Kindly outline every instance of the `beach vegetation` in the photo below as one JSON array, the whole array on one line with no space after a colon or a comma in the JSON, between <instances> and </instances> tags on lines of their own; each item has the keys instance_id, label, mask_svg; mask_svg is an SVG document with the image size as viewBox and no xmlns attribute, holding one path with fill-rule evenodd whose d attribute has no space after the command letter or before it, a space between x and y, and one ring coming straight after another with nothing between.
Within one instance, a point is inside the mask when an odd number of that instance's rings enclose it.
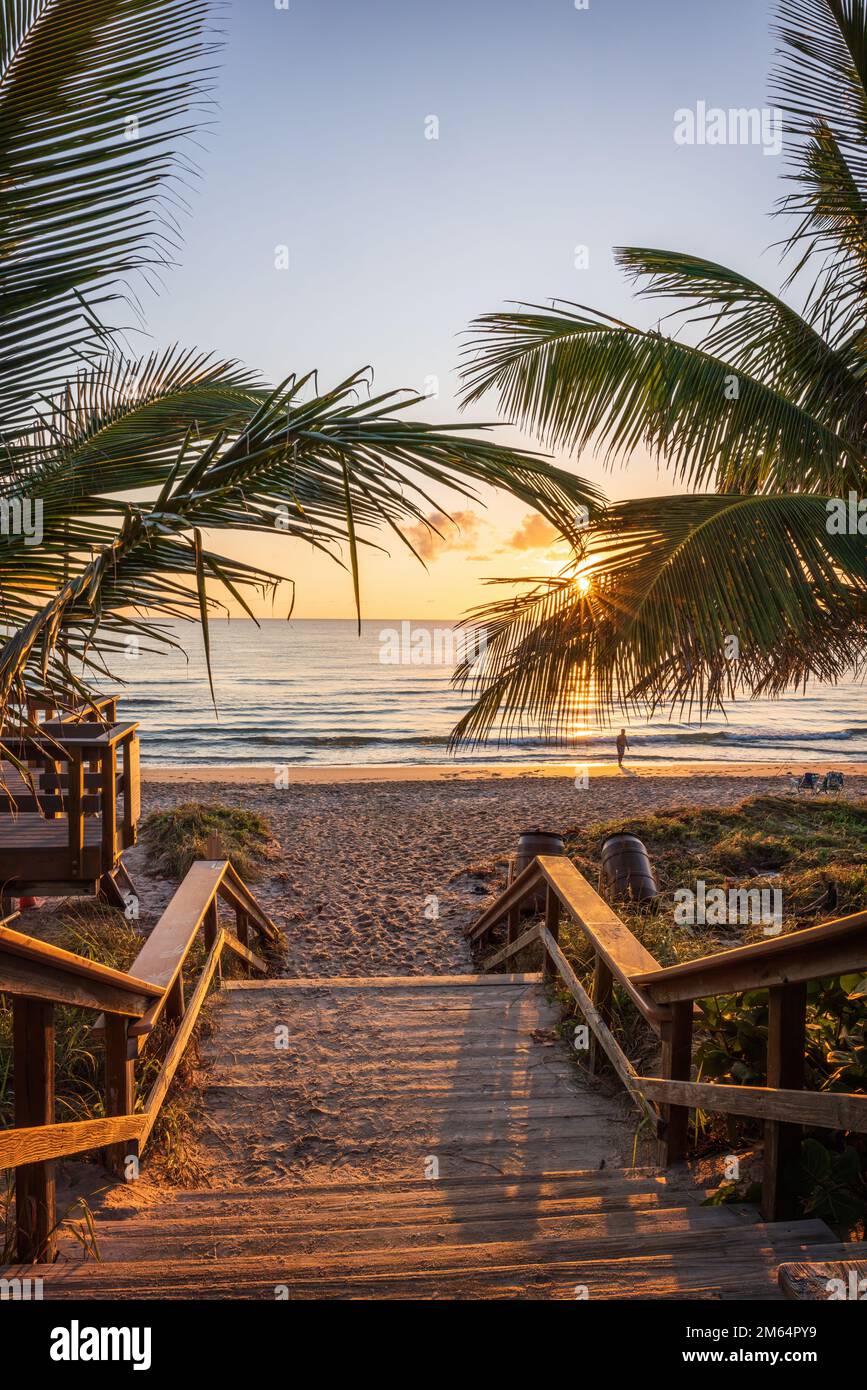
<instances>
[{"instance_id":1,"label":"beach vegetation","mask_svg":"<svg viewBox=\"0 0 867 1390\"><path fill-rule=\"evenodd\" d=\"M623 831L637 835L647 847L661 893L653 907L618 901L617 912L662 966L764 938L762 924L748 920L678 925L676 892L702 878L739 890L767 881L755 847L770 840L778 866L772 880L782 897L782 932L796 931L863 908L867 886L867 802L760 795L728 808L691 806L571 829L566 835L567 851L590 882L596 882L601 846L609 835ZM867 1083L867 975L853 974L808 983L805 1052L805 1087L814 1091L864 1092ZM768 1021L768 992L758 990L697 1001L695 1064L699 1079L730 1084L765 1085ZM785 1176L805 1216L819 1215L843 1231L859 1228L867 1216L867 1141L864 1136L808 1129L803 1159ZM700 1114L693 1129L693 1154L700 1156L746 1148L762 1141L761 1125L746 1119ZM620 1042L640 1072L655 1063L657 1042L619 987L614 990L614 1026ZM577 926L561 925L561 944L587 986L592 978L592 952ZM750 1178L721 1187L719 1200L753 1200ZM563 991L562 1003L574 1022L574 1001ZM746 848L733 870L731 844Z\"/></svg>"},{"instance_id":2,"label":"beach vegetation","mask_svg":"<svg viewBox=\"0 0 867 1390\"><path fill-rule=\"evenodd\" d=\"M179 881L195 861L212 857L208 849L214 841L219 847L219 857L229 859L243 880L253 881L261 876L264 864L278 857L279 851L266 818L258 812L219 803L185 802L173 807L151 813L142 823L141 836L146 848L148 869L157 875Z\"/></svg>"}]
</instances>

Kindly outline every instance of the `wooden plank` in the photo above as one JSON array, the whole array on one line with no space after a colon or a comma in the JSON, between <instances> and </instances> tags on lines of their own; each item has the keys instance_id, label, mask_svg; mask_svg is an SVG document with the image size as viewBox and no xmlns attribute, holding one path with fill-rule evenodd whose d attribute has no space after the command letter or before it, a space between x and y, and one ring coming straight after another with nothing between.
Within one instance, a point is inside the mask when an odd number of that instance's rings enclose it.
<instances>
[{"instance_id":1,"label":"wooden plank","mask_svg":"<svg viewBox=\"0 0 867 1390\"><path fill-rule=\"evenodd\" d=\"M482 969L486 972L491 971L496 966L533 942L539 939L539 924L534 924L519 937L509 942L502 948L482 962Z\"/></svg>"},{"instance_id":2,"label":"wooden plank","mask_svg":"<svg viewBox=\"0 0 867 1390\"><path fill-rule=\"evenodd\" d=\"M101 773L101 823L102 831L101 844L104 869L108 872L113 868L117 854L117 748L113 745L103 753Z\"/></svg>"},{"instance_id":3,"label":"wooden plank","mask_svg":"<svg viewBox=\"0 0 867 1390\"><path fill-rule=\"evenodd\" d=\"M298 977L262 980L226 980L223 990L244 989L309 990L354 989L395 989L418 990L487 987L504 988L537 984L542 980L541 972L501 975L404 976Z\"/></svg>"},{"instance_id":4,"label":"wooden plank","mask_svg":"<svg viewBox=\"0 0 867 1390\"><path fill-rule=\"evenodd\" d=\"M182 966L216 892L223 874L223 864L206 861L198 861L192 865L133 964L132 971L154 981L163 991L171 985L178 970Z\"/></svg>"},{"instance_id":5,"label":"wooden plank","mask_svg":"<svg viewBox=\"0 0 867 1390\"><path fill-rule=\"evenodd\" d=\"M638 1084L649 1097L661 1104L673 1103L714 1113L730 1113L797 1124L867 1133L867 1096L850 1093L812 1092L758 1087L640 1077Z\"/></svg>"},{"instance_id":6,"label":"wooden plank","mask_svg":"<svg viewBox=\"0 0 867 1390\"><path fill-rule=\"evenodd\" d=\"M593 995L593 1001L601 1018L610 1030L612 1019L613 989L613 973L602 956L597 953L595 957ZM589 1068L592 1074L597 1071L598 1055L597 1041L594 1034L591 1044L590 1064Z\"/></svg>"},{"instance_id":7,"label":"wooden plank","mask_svg":"<svg viewBox=\"0 0 867 1390\"><path fill-rule=\"evenodd\" d=\"M226 860L225 870L221 887L221 895L235 907L240 906L261 935L278 944L282 938L279 930L238 875L233 865Z\"/></svg>"},{"instance_id":8,"label":"wooden plank","mask_svg":"<svg viewBox=\"0 0 867 1390\"><path fill-rule=\"evenodd\" d=\"M774 1089L801 1090L804 1082L807 987L804 982L771 988L769 996L767 1059L767 1086ZM801 1141L801 1126L767 1119L764 1126L763 1183L761 1208L766 1220L775 1220L796 1215L796 1196L787 1188L784 1175L789 1163L799 1154Z\"/></svg>"},{"instance_id":9,"label":"wooden plank","mask_svg":"<svg viewBox=\"0 0 867 1390\"><path fill-rule=\"evenodd\" d=\"M166 993L165 1006L165 1014L167 1019L176 1023L183 1018L185 1011L185 1003L183 971L179 970L172 985Z\"/></svg>"},{"instance_id":10,"label":"wooden plank","mask_svg":"<svg viewBox=\"0 0 867 1390\"><path fill-rule=\"evenodd\" d=\"M781 1265L779 1271L779 1285L785 1297L795 1301L867 1301L867 1259L854 1259L828 1262L789 1262Z\"/></svg>"},{"instance_id":11,"label":"wooden plank","mask_svg":"<svg viewBox=\"0 0 867 1390\"><path fill-rule=\"evenodd\" d=\"M141 805L140 745L137 738L133 738L124 744L124 818L127 825L135 827L140 819Z\"/></svg>"},{"instance_id":12,"label":"wooden plank","mask_svg":"<svg viewBox=\"0 0 867 1390\"><path fill-rule=\"evenodd\" d=\"M651 1123L653 1133L659 1133L659 1117L652 1104L645 1098L640 1089L640 1078L593 1004L568 961L546 928L540 926L539 935L544 947L552 957L563 979L579 1006L590 1028L594 1032L611 1063L637 1107Z\"/></svg>"},{"instance_id":13,"label":"wooden plank","mask_svg":"<svg viewBox=\"0 0 867 1390\"><path fill-rule=\"evenodd\" d=\"M130 1057L127 1042L127 1020L109 1015L104 1022L105 1068L105 1102L107 1115L125 1117L131 1115L135 1106L134 1062ZM126 1159L131 1154L137 1157L138 1147L136 1140L121 1141L116 1137L105 1147L105 1165L117 1175L124 1176Z\"/></svg>"},{"instance_id":14,"label":"wooden plank","mask_svg":"<svg viewBox=\"0 0 867 1390\"><path fill-rule=\"evenodd\" d=\"M534 895L541 881L541 874L536 859L517 876L511 879L505 892L489 907L482 912L466 930L467 937L476 942L480 942L489 931L507 917L512 910L525 905Z\"/></svg>"},{"instance_id":15,"label":"wooden plank","mask_svg":"<svg viewBox=\"0 0 867 1390\"><path fill-rule=\"evenodd\" d=\"M634 985L634 977L642 972L658 969L658 964L617 915L580 873L572 862L564 856L539 856L536 861L545 879L556 891L566 911L581 928L629 995L633 1003L657 1031L670 1017L669 1011L654 1004Z\"/></svg>"},{"instance_id":16,"label":"wooden plank","mask_svg":"<svg viewBox=\"0 0 867 1390\"><path fill-rule=\"evenodd\" d=\"M693 1010L691 1002L679 1002L672 1006L672 1022L664 1032L661 1061L664 1074L668 1079L689 1081L691 1076ZM665 1132L662 1143L661 1161L667 1166L683 1160L687 1151L689 1111L687 1107L667 1102L663 1109Z\"/></svg>"},{"instance_id":17,"label":"wooden plank","mask_svg":"<svg viewBox=\"0 0 867 1390\"><path fill-rule=\"evenodd\" d=\"M161 983L152 981L134 971L126 972L115 969L78 955L4 925L0 925L0 957L14 956L33 963L48 965L67 975L84 978L90 982L108 984L137 995L158 996L162 991Z\"/></svg>"},{"instance_id":18,"label":"wooden plank","mask_svg":"<svg viewBox=\"0 0 867 1390\"><path fill-rule=\"evenodd\" d=\"M53 1124L54 1119L54 1063L55 1041L53 1004L31 999L15 998L13 1005L13 1076L15 1091L15 1127L27 1128ZM56 1221L56 1191L54 1165L50 1162L23 1162L20 1152L15 1167L17 1255L21 1262L53 1260L55 1247L54 1232Z\"/></svg>"},{"instance_id":19,"label":"wooden plank","mask_svg":"<svg viewBox=\"0 0 867 1390\"><path fill-rule=\"evenodd\" d=\"M132 992L130 985L121 986L79 976L40 961L29 962L13 955L5 955L0 948L0 993L27 997L138 1018L146 1012L153 998L153 990L149 985L147 994Z\"/></svg>"},{"instance_id":20,"label":"wooden plank","mask_svg":"<svg viewBox=\"0 0 867 1390\"><path fill-rule=\"evenodd\" d=\"M140 1150L147 1142L163 1101L188 1043L206 997L226 939L226 933L219 931L186 1009L183 1019L168 1050L157 1078L152 1087L144 1107L145 1123L140 1140Z\"/></svg>"},{"instance_id":21,"label":"wooden plank","mask_svg":"<svg viewBox=\"0 0 867 1390\"><path fill-rule=\"evenodd\" d=\"M867 910L771 939L731 949L669 967L650 969L634 977L633 983L645 990L659 1003L664 1003L799 982L867 969Z\"/></svg>"},{"instance_id":22,"label":"wooden plank","mask_svg":"<svg viewBox=\"0 0 867 1390\"><path fill-rule=\"evenodd\" d=\"M204 942L205 950L209 952L218 940L220 930L218 920L216 896L209 904L204 917Z\"/></svg>"},{"instance_id":23,"label":"wooden plank","mask_svg":"<svg viewBox=\"0 0 867 1390\"><path fill-rule=\"evenodd\" d=\"M81 758L72 756L69 763L69 789L67 795L67 823L69 862L69 872L74 879L83 873L83 854L85 842L83 771L83 764Z\"/></svg>"},{"instance_id":24,"label":"wooden plank","mask_svg":"<svg viewBox=\"0 0 867 1390\"><path fill-rule=\"evenodd\" d=\"M224 946L245 962L251 967L257 969L261 974L266 974L268 968L266 963L244 944L228 933L224 932Z\"/></svg>"},{"instance_id":25,"label":"wooden plank","mask_svg":"<svg viewBox=\"0 0 867 1390\"><path fill-rule=\"evenodd\" d=\"M41 1126L0 1130L0 1170L24 1163L39 1163L102 1148L111 1143L138 1138L145 1124L143 1115L127 1115L104 1119L46 1124Z\"/></svg>"},{"instance_id":26,"label":"wooden plank","mask_svg":"<svg viewBox=\"0 0 867 1390\"><path fill-rule=\"evenodd\" d=\"M545 891L545 927L552 939L559 944L559 937L561 913L561 904L555 890L548 884ZM543 975L547 983L551 983L556 977L556 966L548 952L543 948Z\"/></svg>"}]
</instances>

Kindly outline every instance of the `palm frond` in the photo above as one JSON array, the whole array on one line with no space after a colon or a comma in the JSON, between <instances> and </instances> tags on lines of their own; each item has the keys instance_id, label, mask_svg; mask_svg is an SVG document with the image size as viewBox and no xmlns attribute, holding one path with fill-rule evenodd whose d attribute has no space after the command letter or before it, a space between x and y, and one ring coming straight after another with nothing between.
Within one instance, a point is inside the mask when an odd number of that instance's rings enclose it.
<instances>
[{"instance_id":1,"label":"palm frond","mask_svg":"<svg viewBox=\"0 0 867 1390\"><path fill-rule=\"evenodd\" d=\"M480 399L489 389L498 392L501 413L533 431L549 448L579 451L593 444L604 450L609 462L629 459L641 445L662 458L679 480L696 487L711 485L724 490L784 490L799 486L837 492L864 479L867 457L860 438L848 439L778 387L702 349L652 331L646 331L575 305L549 310L529 304L517 312L488 314L474 321L463 364L464 404ZM808 352L819 350L801 341L799 367L802 374ZM790 360L786 385L790 388L793 368ZM848 404L837 380L844 412Z\"/></svg>"},{"instance_id":2,"label":"palm frond","mask_svg":"<svg viewBox=\"0 0 867 1390\"><path fill-rule=\"evenodd\" d=\"M0 546L0 622L18 630L0 654L0 710L14 698L23 678L57 681L100 642L100 633L122 633L125 613L207 617L204 584L208 579L243 605L245 588L273 586L281 577L257 567L233 563L199 543L198 533L231 530L303 538L349 570L360 606L360 547L376 545L375 534L385 527L413 549L401 526L424 520L431 484L471 496L479 485L504 489L540 510L562 533L578 538L581 509L597 513L601 502L599 491L539 457L459 433L457 426L432 426L401 415L419 399L394 392L363 400L366 373L358 373L327 392L307 396L312 377L295 378L267 393L237 378L233 367L206 389L199 369L190 383L183 362L160 396L149 381L143 403L124 411L110 394L96 419L71 412L77 428L59 441L70 448L71 466L48 472L52 509L44 543L34 550L10 536ZM132 467L139 487L158 495L135 503L97 490L129 483ZM205 429L191 437L191 409L201 413ZM79 497L74 489L84 478L91 491Z\"/></svg>"},{"instance_id":3,"label":"palm frond","mask_svg":"<svg viewBox=\"0 0 867 1390\"><path fill-rule=\"evenodd\" d=\"M177 218L182 202L178 180L194 172L178 150L201 125L207 108L215 41L209 27L215 8L212 0L4 0L0 22L0 437L15 435L34 400L55 394L77 362L103 353L109 338L99 320L117 300L134 310L134 277L152 275L171 260L177 241Z\"/></svg>"},{"instance_id":4,"label":"palm frond","mask_svg":"<svg viewBox=\"0 0 867 1390\"><path fill-rule=\"evenodd\" d=\"M862 536L828 533L826 499L814 496L689 496L644 499L612 506L592 529L578 586L572 572L538 583L519 596L477 609L466 621L474 633L468 648L484 654L457 669L456 684L473 695L474 704L452 734L454 744L484 741L497 729L500 737L513 737L532 728L548 739L568 743L589 718L604 721L617 709L650 713L664 706L703 716L738 696L773 695L811 678L835 681L867 653L867 559Z\"/></svg>"}]
</instances>

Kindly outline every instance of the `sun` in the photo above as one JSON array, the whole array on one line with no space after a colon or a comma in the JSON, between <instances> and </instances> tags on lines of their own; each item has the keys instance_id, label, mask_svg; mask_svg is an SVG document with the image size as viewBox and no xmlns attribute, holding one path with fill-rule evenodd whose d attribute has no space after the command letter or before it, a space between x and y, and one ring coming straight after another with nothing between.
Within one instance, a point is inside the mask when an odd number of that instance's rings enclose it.
<instances>
[{"instance_id":1,"label":"sun","mask_svg":"<svg viewBox=\"0 0 867 1390\"><path fill-rule=\"evenodd\" d=\"M571 577L571 582L578 595L583 598L589 594L593 586L593 578L586 564L578 563L575 568Z\"/></svg>"}]
</instances>

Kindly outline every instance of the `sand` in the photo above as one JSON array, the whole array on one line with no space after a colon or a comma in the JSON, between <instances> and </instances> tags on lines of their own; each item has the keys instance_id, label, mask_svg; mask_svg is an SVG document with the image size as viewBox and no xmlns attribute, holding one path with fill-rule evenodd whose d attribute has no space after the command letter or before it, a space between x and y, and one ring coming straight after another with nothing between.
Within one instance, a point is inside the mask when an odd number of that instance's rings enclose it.
<instances>
[{"instance_id":1,"label":"sand","mask_svg":"<svg viewBox=\"0 0 867 1390\"><path fill-rule=\"evenodd\" d=\"M303 976L461 973L473 968L463 930L506 881L507 861L522 831L535 828L557 831L686 804L729 805L757 792L782 793L788 786L779 765L656 767L623 772L592 766L587 788L576 787L572 764L557 769L547 765L520 773L512 768L405 768L291 769L289 785L275 789L273 768L144 769L143 814L186 800L218 801L261 811L268 819L281 852L253 889L288 938L288 974ZM141 845L124 856L142 903L141 926L149 931L169 898L174 886L148 875ZM867 795L867 769L848 770L846 794Z\"/></svg>"}]
</instances>

